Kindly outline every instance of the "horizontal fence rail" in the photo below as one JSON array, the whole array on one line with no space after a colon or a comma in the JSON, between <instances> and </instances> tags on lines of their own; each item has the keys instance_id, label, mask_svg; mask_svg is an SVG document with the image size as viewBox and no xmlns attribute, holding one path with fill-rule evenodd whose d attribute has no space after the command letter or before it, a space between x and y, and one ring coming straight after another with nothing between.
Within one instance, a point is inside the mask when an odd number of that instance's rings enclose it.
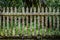
<instances>
[{"instance_id":1,"label":"horizontal fence rail","mask_svg":"<svg viewBox=\"0 0 60 40\"><path fill-rule=\"evenodd\" d=\"M0 10L0 35L3 36L22 36L20 35L25 36L29 36L33 35L31 36L44 35L42 36L47 35L60 35L60 29L59 31L60 27L60 15L59 8L56 8L56 9L49 7L48 9L47 7L45 8L41 7L43 8L37 7L39 8L31 7L30 10L27 6L26 10L24 7L20 8L22 10L18 10L19 8L14 7L16 8L10 7L12 8L6 7L8 8L3 7L2 10L3 8L2 13Z\"/></svg>"}]
</instances>

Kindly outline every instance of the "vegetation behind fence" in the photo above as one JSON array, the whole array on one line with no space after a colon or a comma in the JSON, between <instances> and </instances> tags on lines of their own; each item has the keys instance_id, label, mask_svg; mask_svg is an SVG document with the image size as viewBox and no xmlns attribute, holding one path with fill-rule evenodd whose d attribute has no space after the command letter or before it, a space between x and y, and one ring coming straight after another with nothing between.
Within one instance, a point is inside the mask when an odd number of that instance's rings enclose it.
<instances>
[{"instance_id":1,"label":"vegetation behind fence","mask_svg":"<svg viewBox=\"0 0 60 40\"><path fill-rule=\"evenodd\" d=\"M59 19L60 15L59 12L60 14L59 10L60 10L59 8L54 9L56 8L50 8L52 7L46 8L48 7L45 8L41 7L43 8L37 7L39 8L31 7L30 10L27 6L26 10L24 7L20 8L13 7L15 8L12 7L8 8L10 7L4 8L6 7L1 8L4 10L0 11L0 35L3 36L22 36L20 35L29 36L33 35L31 36L44 35L42 36L47 35L60 35L60 30L59 32L60 26L59 28L60 24L60 17ZM38 10L38 11L37 12L37 10Z\"/></svg>"}]
</instances>

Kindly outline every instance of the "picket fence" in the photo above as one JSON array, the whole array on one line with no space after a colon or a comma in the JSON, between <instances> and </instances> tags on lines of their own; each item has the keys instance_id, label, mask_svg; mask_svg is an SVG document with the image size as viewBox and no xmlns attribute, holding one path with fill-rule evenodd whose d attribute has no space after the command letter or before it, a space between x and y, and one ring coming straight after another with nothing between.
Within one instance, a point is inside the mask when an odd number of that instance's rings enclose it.
<instances>
[{"instance_id":1,"label":"picket fence","mask_svg":"<svg viewBox=\"0 0 60 40\"><path fill-rule=\"evenodd\" d=\"M44 33L49 31L48 30L48 29L53 30L51 29L57 30L55 29L59 30L60 23L59 19L60 20L59 16L60 18L60 12L59 11L60 9L58 8L54 9L56 8L50 8L52 7L46 8L48 7L45 8L41 7L43 8L37 7L39 8L31 7L30 10L27 6L26 10L24 7L20 8L13 7L15 8L11 7L10 8L8 7L3 7L2 9L2 13L0 10L0 35L3 36L14 36L25 35L26 36L31 35L35 36L33 35L39 35L37 34L42 35L40 34L44 35L44 34L48 35L49 34L50 35L52 33ZM52 35L54 35L53 32ZM42 31L41 32L41 30L42 30Z\"/></svg>"}]
</instances>

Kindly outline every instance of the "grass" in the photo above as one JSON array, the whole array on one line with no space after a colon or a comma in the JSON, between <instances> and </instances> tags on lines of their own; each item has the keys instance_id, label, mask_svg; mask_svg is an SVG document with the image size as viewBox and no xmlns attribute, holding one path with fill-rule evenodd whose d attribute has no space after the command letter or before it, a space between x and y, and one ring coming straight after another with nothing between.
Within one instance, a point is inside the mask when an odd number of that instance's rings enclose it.
<instances>
[{"instance_id":1,"label":"grass","mask_svg":"<svg viewBox=\"0 0 60 40\"><path fill-rule=\"evenodd\" d=\"M24 25L24 28L22 29L22 27L23 25L22 24L20 24L20 28L18 27L18 24L15 24L15 26L14 26L14 23L12 23L12 25L11 24L8 25L9 26L9 29L7 29L7 25L5 25L5 29L2 28L0 28L0 34L1 36L18 36L18 35L23 35L24 34L25 36L27 35L30 36L31 34L34 35L34 24L32 24L32 29L30 29L30 24L28 24L28 30L26 25ZM40 34L40 35L60 35L60 31L59 30L54 30L49 28L47 30L46 28L42 29L42 27L40 26L40 29L38 34L38 24L36 24L36 35ZM32 30L32 31L29 31ZM23 30L23 31L22 30Z\"/></svg>"}]
</instances>

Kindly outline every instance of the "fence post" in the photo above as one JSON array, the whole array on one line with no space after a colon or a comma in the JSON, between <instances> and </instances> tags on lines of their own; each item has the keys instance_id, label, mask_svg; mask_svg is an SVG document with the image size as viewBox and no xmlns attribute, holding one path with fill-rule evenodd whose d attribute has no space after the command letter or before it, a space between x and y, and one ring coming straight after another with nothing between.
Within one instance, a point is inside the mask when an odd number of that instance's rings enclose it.
<instances>
[{"instance_id":1,"label":"fence post","mask_svg":"<svg viewBox=\"0 0 60 40\"><path fill-rule=\"evenodd\" d=\"M48 16L45 16L45 21L46 29L47 31L48 23ZM46 6L46 10L45 13L48 13L47 8Z\"/></svg>"},{"instance_id":2,"label":"fence post","mask_svg":"<svg viewBox=\"0 0 60 40\"><path fill-rule=\"evenodd\" d=\"M14 27L15 25L15 29L14 32L15 30L15 34L16 36L16 32L17 24L17 16L14 17L15 23Z\"/></svg>"},{"instance_id":3,"label":"fence post","mask_svg":"<svg viewBox=\"0 0 60 40\"><path fill-rule=\"evenodd\" d=\"M3 35L5 32L5 16L3 16ZM7 32L5 35L7 36Z\"/></svg>"},{"instance_id":4,"label":"fence post","mask_svg":"<svg viewBox=\"0 0 60 40\"><path fill-rule=\"evenodd\" d=\"M32 34L32 16L30 16L30 26L31 36Z\"/></svg>"},{"instance_id":5,"label":"fence post","mask_svg":"<svg viewBox=\"0 0 60 40\"><path fill-rule=\"evenodd\" d=\"M32 16L30 16L30 30L32 36ZM32 13L32 6L30 9L30 13Z\"/></svg>"},{"instance_id":6,"label":"fence post","mask_svg":"<svg viewBox=\"0 0 60 40\"><path fill-rule=\"evenodd\" d=\"M1 27L2 27L1 24L1 15L0 18L0 31L2 30ZM1 32L0 33L1 36Z\"/></svg>"},{"instance_id":7,"label":"fence post","mask_svg":"<svg viewBox=\"0 0 60 40\"><path fill-rule=\"evenodd\" d=\"M38 16L38 33L40 36L40 22L41 24L40 20L40 16Z\"/></svg>"},{"instance_id":8,"label":"fence post","mask_svg":"<svg viewBox=\"0 0 60 40\"><path fill-rule=\"evenodd\" d=\"M20 27L21 23L21 19L19 15L18 20L18 29L20 31L18 31L20 35L21 25Z\"/></svg>"},{"instance_id":9,"label":"fence post","mask_svg":"<svg viewBox=\"0 0 60 40\"><path fill-rule=\"evenodd\" d=\"M50 14L49 16L49 20L48 18L49 22L49 27L51 31L52 28L52 20ZM51 13L51 7L49 7L49 13Z\"/></svg>"},{"instance_id":10,"label":"fence post","mask_svg":"<svg viewBox=\"0 0 60 40\"><path fill-rule=\"evenodd\" d=\"M14 24L13 21L13 16L10 17L11 21L10 19L11 27L13 27L12 25ZM10 28L9 34L10 32L11 36L13 32L13 28Z\"/></svg>"},{"instance_id":11,"label":"fence post","mask_svg":"<svg viewBox=\"0 0 60 40\"><path fill-rule=\"evenodd\" d=\"M7 37L9 33L9 16L7 16Z\"/></svg>"},{"instance_id":12,"label":"fence post","mask_svg":"<svg viewBox=\"0 0 60 40\"><path fill-rule=\"evenodd\" d=\"M24 36L24 16L22 16L22 33ZM22 12L24 15L25 11L23 10L25 10L23 6L22 8Z\"/></svg>"},{"instance_id":13,"label":"fence post","mask_svg":"<svg viewBox=\"0 0 60 40\"><path fill-rule=\"evenodd\" d=\"M59 19L60 19L58 15L57 17L57 30L59 30L59 21L60 23ZM57 8L57 13L59 13L59 8Z\"/></svg>"},{"instance_id":14,"label":"fence post","mask_svg":"<svg viewBox=\"0 0 60 40\"><path fill-rule=\"evenodd\" d=\"M2 24L1 19L2 19L0 15L0 32L2 29L1 30ZM1 15L1 10L0 13ZM1 31L0 34L1 36ZM0 7L1 9L1 5Z\"/></svg>"},{"instance_id":15,"label":"fence post","mask_svg":"<svg viewBox=\"0 0 60 40\"><path fill-rule=\"evenodd\" d=\"M24 16L22 16L22 33L24 36Z\"/></svg>"},{"instance_id":16,"label":"fence post","mask_svg":"<svg viewBox=\"0 0 60 40\"><path fill-rule=\"evenodd\" d=\"M42 36L44 33L44 16L42 16Z\"/></svg>"},{"instance_id":17,"label":"fence post","mask_svg":"<svg viewBox=\"0 0 60 40\"><path fill-rule=\"evenodd\" d=\"M28 34L28 20L29 20L27 15L26 18L26 34ZM26 13L28 14L29 13L28 10L28 6L26 9Z\"/></svg>"},{"instance_id":18,"label":"fence post","mask_svg":"<svg viewBox=\"0 0 60 40\"><path fill-rule=\"evenodd\" d=\"M34 34L36 37L36 15L34 15ZM34 13L36 13L36 7L34 7Z\"/></svg>"},{"instance_id":19,"label":"fence post","mask_svg":"<svg viewBox=\"0 0 60 40\"><path fill-rule=\"evenodd\" d=\"M34 34L36 37L36 16L34 16Z\"/></svg>"},{"instance_id":20,"label":"fence post","mask_svg":"<svg viewBox=\"0 0 60 40\"><path fill-rule=\"evenodd\" d=\"M28 19L29 21L28 16L26 16L26 31L27 29L26 34L28 34L28 26L29 28L28 23Z\"/></svg>"},{"instance_id":21,"label":"fence post","mask_svg":"<svg viewBox=\"0 0 60 40\"><path fill-rule=\"evenodd\" d=\"M55 16L53 16L53 27L55 30ZM53 14L55 14L55 9L53 7Z\"/></svg>"},{"instance_id":22,"label":"fence post","mask_svg":"<svg viewBox=\"0 0 60 40\"><path fill-rule=\"evenodd\" d=\"M41 15L42 19L42 36L44 33L44 16ZM42 6L42 14L44 14L44 8Z\"/></svg>"}]
</instances>

